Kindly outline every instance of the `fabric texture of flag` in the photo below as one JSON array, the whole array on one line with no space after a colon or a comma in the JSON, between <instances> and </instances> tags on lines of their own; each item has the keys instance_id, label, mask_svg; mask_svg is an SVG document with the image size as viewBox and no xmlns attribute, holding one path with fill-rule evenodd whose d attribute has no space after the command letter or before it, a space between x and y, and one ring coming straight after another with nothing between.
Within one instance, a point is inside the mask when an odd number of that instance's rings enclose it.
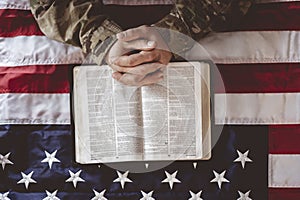
<instances>
[{"instance_id":1,"label":"fabric texture of flag","mask_svg":"<svg viewBox=\"0 0 300 200\"><path fill-rule=\"evenodd\" d=\"M74 135L71 124L70 100L71 82L71 71L73 66L82 62L84 58L80 50L46 38L39 29L29 9L29 3L25 0L1 0L0 5L0 157L0 199L34 200L38 199L51 200L56 199L145 200L178 200L229 200L233 199L244 200L256 199L261 200L300 200L300 177L298 172L300 167L300 119L300 23L300 1L266 1L255 4L239 27L233 27L231 31L211 35L200 42L211 55L221 73L227 93L219 89L218 83L214 83L216 126L224 126L221 137L213 150L212 159L208 161L194 161L175 162L164 168L153 172L137 174L126 171L118 171L105 165L80 165L74 162ZM151 162L141 164L151 168ZM197 58L197 55L191 54L189 58ZM226 97L226 107L221 104ZM163 1L153 1L153 5Z\"/></svg>"}]
</instances>

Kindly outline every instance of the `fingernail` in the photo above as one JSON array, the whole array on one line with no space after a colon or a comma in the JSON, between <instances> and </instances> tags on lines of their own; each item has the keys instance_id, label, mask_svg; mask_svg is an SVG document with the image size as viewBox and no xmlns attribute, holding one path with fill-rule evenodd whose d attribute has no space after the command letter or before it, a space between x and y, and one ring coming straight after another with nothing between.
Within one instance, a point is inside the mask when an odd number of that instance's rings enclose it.
<instances>
[{"instance_id":1,"label":"fingernail","mask_svg":"<svg viewBox=\"0 0 300 200\"><path fill-rule=\"evenodd\" d=\"M155 41L148 41L147 44L149 47L153 47L155 45Z\"/></svg>"}]
</instances>

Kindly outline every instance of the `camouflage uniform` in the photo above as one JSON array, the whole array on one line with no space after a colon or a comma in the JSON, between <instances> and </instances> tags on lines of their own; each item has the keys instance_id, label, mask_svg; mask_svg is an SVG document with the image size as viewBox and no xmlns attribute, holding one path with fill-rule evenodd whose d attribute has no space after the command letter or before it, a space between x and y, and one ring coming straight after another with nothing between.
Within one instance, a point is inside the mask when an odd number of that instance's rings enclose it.
<instances>
[{"instance_id":1,"label":"camouflage uniform","mask_svg":"<svg viewBox=\"0 0 300 200\"><path fill-rule=\"evenodd\" d=\"M116 33L121 32L121 27L108 17L105 13L105 6L101 0L30 0L33 13L42 31L50 38L76 46L81 47L84 53L92 53L96 55L95 60L98 64L102 63L104 56L116 40ZM246 13L251 5L253 0L174 0L174 5L170 12L158 22L153 25L177 31L189 36L196 40L203 38L207 34L212 31L221 31L234 24ZM168 44L172 45L172 52L180 52L185 51L191 47L185 40L178 41L178 37L175 43L172 43L172 36Z\"/></svg>"}]
</instances>

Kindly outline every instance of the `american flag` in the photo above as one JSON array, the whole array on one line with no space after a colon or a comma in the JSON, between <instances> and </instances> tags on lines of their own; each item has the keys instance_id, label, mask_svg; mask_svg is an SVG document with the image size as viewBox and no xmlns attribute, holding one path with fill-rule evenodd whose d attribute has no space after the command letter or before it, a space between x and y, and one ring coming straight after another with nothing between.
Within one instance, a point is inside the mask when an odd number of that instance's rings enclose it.
<instances>
[{"instance_id":1,"label":"american flag","mask_svg":"<svg viewBox=\"0 0 300 200\"><path fill-rule=\"evenodd\" d=\"M208 161L191 161L175 162L164 168L153 172L136 174L129 171L119 171L102 164L98 165L81 165L74 162L74 135L71 124L70 104L71 78L70 73L73 66L82 62L83 56L79 49L47 39L39 29L30 11L28 0L0 0L0 146L0 200L32 200L85 199L102 200L175 200L230 200L234 199L243 200L300 200L300 124L300 84L300 2L286 0L263 0L254 5L241 25L227 32L213 34L201 41L216 63L224 81L226 92L220 90L217 83L213 83L215 95L215 118L217 126L225 125L221 136L212 153L212 159ZM198 55L188 55L196 59Z\"/></svg>"}]
</instances>

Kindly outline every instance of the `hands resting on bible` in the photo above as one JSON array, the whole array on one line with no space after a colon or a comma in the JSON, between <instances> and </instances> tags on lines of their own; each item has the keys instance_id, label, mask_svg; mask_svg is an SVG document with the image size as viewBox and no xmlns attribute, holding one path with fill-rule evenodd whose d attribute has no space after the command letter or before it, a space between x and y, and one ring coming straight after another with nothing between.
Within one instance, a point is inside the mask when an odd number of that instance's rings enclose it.
<instances>
[{"instance_id":1,"label":"hands resting on bible","mask_svg":"<svg viewBox=\"0 0 300 200\"><path fill-rule=\"evenodd\" d=\"M112 46L106 58L106 61L115 72L113 74L113 78L126 85L137 86L147 85L151 84L156 83L163 79L163 71L171 59L172 55L164 41L161 36L154 27L144 26L139 27L130 29L117 34L117 39L116 43Z\"/></svg>"}]
</instances>

